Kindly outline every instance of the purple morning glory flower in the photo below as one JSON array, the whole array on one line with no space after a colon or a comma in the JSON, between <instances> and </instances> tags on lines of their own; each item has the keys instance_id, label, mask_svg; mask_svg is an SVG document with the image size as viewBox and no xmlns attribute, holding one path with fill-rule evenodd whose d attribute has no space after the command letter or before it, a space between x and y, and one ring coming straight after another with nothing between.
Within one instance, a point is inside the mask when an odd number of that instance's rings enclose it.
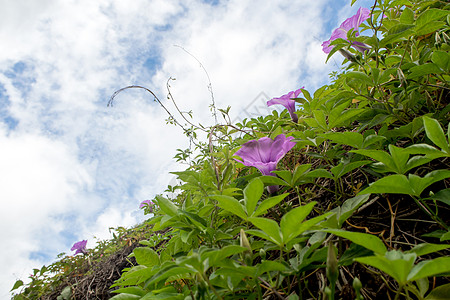
<instances>
[{"instance_id":1,"label":"purple morning glory flower","mask_svg":"<svg viewBox=\"0 0 450 300\"><path fill-rule=\"evenodd\" d=\"M149 206L150 206L154 203L150 200L145 200L141 202L139 208L143 208L148 205Z\"/></svg>"},{"instance_id":2,"label":"purple morning glory flower","mask_svg":"<svg viewBox=\"0 0 450 300\"><path fill-rule=\"evenodd\" d=\"M264 175L275 176L272 171L276 170L277 164L285 155L290 150L295 146L295 142L292 142L293 137L287 137L283 134L280 134L273 140L267 137L264 137L257 140L251 140L242 145L241 149L236 152L235 155L240 156L243 161L236 159L236 161L240 162L247 166L251 166L255 167ZM277 185L268 187L270 194L278 190Z\"/></svg>"},{"instance_id":3,"label":"purple morning glory flower","mask_svg":"<svg viewBox=\"0 0 450 300\"><path fill-rule=\"evenodd\" d=\"M86 243L87 245L87 240L81 240L83 241L76 242L71 249L71 251L75 251L76 249L75 255L79 253L87 254Z\"/></svg>"},{"instance_id":4,"label":"purple morning glory flower","mask_svg":"<svg viewBox=\"0 0 450 300\"><path fill-rule=\"evenodd\" d=\"M330 46L331 42L339 38L347 40L347 32L351 29L355 30L355 35L358 36L359 34L358 30L360 25L366 20L370 17L370 10L366 8L361 7L354 16L350 17L341 24L339 28L335 29L332 33L331 37L329 40L322 43L323 50L326 54L330 53L334 46ZM359 42L353 42L352 45L355 49L361 52L368 50L368 46L363 43Z\"/></svg>"},{"instance_id":5,"label":"purple morning glory flower","mask_svg":"<svg viewBox=\"0 0 450 300\"><path fill-rule=\"evenodd\" d=\"M149 208L149 212L152 213L153 211L153 202L150 200L145 200L141 202L139 208L141 209L147 207Z\"/></svg>"},{"instance_id":6,"label":"purple morning glory flower","mask_svg":"<svg viewBox=\"0 0 450 300\"><path fill-rule=\"evenodd\" d=\"M292 120L296 123L298 122L298 116L294 113L295 111L295 105L296 101L292 99L298 98L299 94L303 91L300 90L305 88L303 87L295 91L292 91L278 98L274 98L268 101L267 104L269 106L280 104L284 106L288 111L290 115Z\"/></svg>"}]
</instances>

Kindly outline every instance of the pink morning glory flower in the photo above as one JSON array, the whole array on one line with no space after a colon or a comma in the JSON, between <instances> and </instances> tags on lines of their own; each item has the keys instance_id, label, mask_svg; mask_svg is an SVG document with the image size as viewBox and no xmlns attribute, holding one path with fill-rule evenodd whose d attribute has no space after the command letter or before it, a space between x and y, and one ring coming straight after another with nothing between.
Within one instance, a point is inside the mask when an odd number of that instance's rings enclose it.
<instances>
[{"instance_id":1,"label":"pink morning glory flower","mask_svg":"<svg viewBox=\"0 0 450 300\"><path fill-rule=\"evenodd\" d=\"M152 213L153 211L153 202L150 200L145 200L141 202L139 208L141 209L147 207L149 208L149 212Z\"/></svg>"},{"instance_id":2,"label":"pink morning glory flower","mask_svg":"<svg viewBox=\"0 0 450 300\"><path fill-rule=\"evenodd\" d=\"M322 43L323 50L326 54L330 53L334 46L330 46L331 42L339 38L347 40L347 34L350 29L352 29L355 31L355 35L358 36L359 34L358 30L360 25L366 20L370 17L370 10L366 8L361 7L354 16L350 17L341 24L339 28L335 29L332 33L331 37L329 40ZM363 52L368 49L368 46L363 43L359 42L353 42L352 45L354 48L361 52Z\"/></svg>"},{"instance_id":3,"label":"pink morning glory flower","mask_svg":"<svg viewBox=\"0 0 450 300\"><path fill-rule=\"evenodd\" d=\"M295 146L295 142L292 142L293 137L287 137L283 134L280 134L273 140L267 137L264 137L257 140L251 140L242 145L241 149L234 154L238 156L243 160L235 160L247 166L251 166L256 167L263 175L276 176L272 171L276 170L277 164L285 155L289 151ZM278 190L278 186L269 186L268 188L270 193L272 193Z\"/></svg>"},{"instance_id":4,"label":"pink morning glory flower","mask_svg":"<svg viewBox=\"0 0 450 300\"><path fill-rule=\"evenodd\" d=\"M79 253L87 254L86 243L87 245L87 240L81 240L83 241L76 242L71 249L71 251L75 251L76 249L75 255Z\"/></svg>"},{"instance_id":5,"label":"pink morning glory flower","mask_svg":"<svg viewBox=\"0 0 450 300\"><path fill-rule=\"evenodd\" d=\"M298 122L298 117L295 113L295 105L296 101L292 99L298 98L299 94L303 91L300 90L305 88L303 87L295 91L292 91L278 98L274 98L268 101L267 104L269 106L280 104L284 106L288 111L290 115L292 120L296 123Z\"/></svg>"}]
</instances>

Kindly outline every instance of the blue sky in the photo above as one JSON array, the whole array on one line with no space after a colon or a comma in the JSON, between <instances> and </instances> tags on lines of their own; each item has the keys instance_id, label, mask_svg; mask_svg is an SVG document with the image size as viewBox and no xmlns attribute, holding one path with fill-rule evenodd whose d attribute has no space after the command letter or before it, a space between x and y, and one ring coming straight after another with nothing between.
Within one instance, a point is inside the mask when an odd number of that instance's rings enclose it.
<instances>
[{"instance_id":1,"label":"blue sky","mask_svg":"<svg viewBox=\"0 0 450 300\"><path fill-rule=\"evenodd\" d=\"M187 0L135 0L132 6L121 0L79 1L47 0L38 1L18 0L4 3L0 12L0 163L0 229L0 238L5 246L0 249L0 264L3 269L0 280L0 297L5 297L16 279L26 279L33 269L53 262L59 252L69 253L74 242L88 238L88 247L96 246L94 236L102 239L110 237L108 227L131 226L144 219L138 208L139 203L163 192L168 184L173 184L174 177L168 172L184 169L172 160L177 148L188 148L188 142L179 129L166 124L164 111L144 91L130 90L117 96L114 108L105 107L114 90L130 85L143 85L153 90L170 110L174 108L166 99L166 83L169 77L177 78L171 84L171 91L182 111L194 111L194 121L207 125L214 122L208 107L211 100L206 76L196 60L176 45L183 47L198 59L209 72L217 108L231 107L231 117L235 119L257 109L266 97L276 97L303 86L311 92L328 81L328 74L339 68L342 59L337 56L325 64L326 56L319 46L343 20L355 13L360 6L369 7L373 1L359 1L351 8L350 1L318 0L284 0L260 2L247 0L213 1Z\"/></svg>"}]
</instances>

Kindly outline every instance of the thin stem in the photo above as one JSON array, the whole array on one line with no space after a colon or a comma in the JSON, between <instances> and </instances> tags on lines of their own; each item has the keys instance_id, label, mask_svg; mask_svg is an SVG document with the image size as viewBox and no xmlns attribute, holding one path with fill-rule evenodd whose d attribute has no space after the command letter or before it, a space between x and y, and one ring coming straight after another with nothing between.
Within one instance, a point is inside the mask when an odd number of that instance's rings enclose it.
<instances>
[{"instance_id":1,"label":"thin stem","mask_svg":"<svg viewBox=\"0 0 450 300\"><path fill-rule=\"evenodd\" d=\"M215 103L214 92L213 94L212 84L208 73L203 65L194 55L189 52L184 48L183 47L178 45L173 45L181 49L193 58L198 62L200 66L203 70L207 77L208 81L208 89L211 95L212 104L213 114L215 121L216 125L218 123L217 116L216 108Z\"/></svg>"},{"instance_id":2,"label":"thin stem","mask_svg":"<svg viewBox=\"0 0 450 300\"><path fill-rule=\"evenodd\" d=\"M258 278L259 280L266 285L266 287L272 291L279 299L285 300L287 298L284 298L280 293L279 295L278 291L274 288L266 281L263 278L259 277Z\"/></svg>"},{"instance_id":3,"label":"thin stem","mask_svg":"<svg viewBox=\"0 0 450 300\"><path fill-rule=\"evenodd\" d=\"M175 80L174 78L170 77L167 82L166 85L168 92L168 97L173 103L175 107L178 112L182 117L185 121L193 127L202 131L207 132L205 129L198 126L189 121L184 115L184 113L180 110L173 97L170 90L170 82L171 80Z\"/></svg>"},{"instance_id":4,"label":"thin stem","mask_svg":"<svg viewBox=\"0 0 450 300\"><path fill-rule=\"evenodd\" d=\"M222 300L223 299L218 293L215 288L214 288L210 282L208 277L203 272L202 276L203 278L207 283L210 288L213 292L217 298L218 299ZM209 293L208 294L209 296Z\"/></svg>"},{"instance_id":5,"label":"thin stem","mask_svg":"<svg viewBox=\"0 0 450 300\"><path fill-rule=\"evenodd\" d=\"M175 123L174 124L182 128L183 132L189 136L190 140L190 142L194 144L198 147L200 147L198 144L193 141L193 137L191 136L190 129L187 129L180 123L177 120L170 112L162 103L158 97L149 89L145 87L136 85L131 85L133 86L128 86L120 89L114 92L107 104L107 107L112 107L115 97L124 90L137 88L138 89L142 89L148 92L154 97L154 101L158 102L158 103L166 112L169 116L170 120L171 120Z\"/></svg>"},{"instance_id":6,"label":"thin stem","mask_svg":"<svg viewBox=\"0 0 450 300\"><path fill-rule=\"evenodd\" d=\"M433 211L425 202L421 201L415 197L411 195L411 196L419 207L426 213L435 221L438 223L447 230L449 230L450 229L443 220L439 217Z\"/></svg>"}]
</instances>

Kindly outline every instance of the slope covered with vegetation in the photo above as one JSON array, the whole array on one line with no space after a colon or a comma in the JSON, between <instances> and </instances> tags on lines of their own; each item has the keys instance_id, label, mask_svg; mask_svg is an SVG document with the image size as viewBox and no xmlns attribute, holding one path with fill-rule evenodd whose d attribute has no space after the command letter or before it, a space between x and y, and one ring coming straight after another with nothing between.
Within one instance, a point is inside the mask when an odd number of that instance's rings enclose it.
<instances>
[{"instance_id":1,"label":"slope covered with vegetation","mask_svg":"<svg viewBox=\"0 0 450 300\"><path fill-rule=\"evenodd\" d=\"M35 270L30 283L16 282L13 299L227 299L450 299L449 221L450 207L450 129L449 125L450 5L447 1L379 0L369 9L361 9L344 23L323 46L329 56L342 54L346 59L341 73L332 75L332 83L313 92L302 88L270 101L269 105L284 105L287 110L233 124L229 123L228 109L219 110L226 123L209 128L194 125L185 114L187 125L183 125L171 115L169 121L182 127L195 146L195 159L190 154L191 150L181 151L175 158L190 164L185 171L175 172L182 184L168 188L168 192L179 191L171 200L160 195L142 206L151 218L132 229L117 228L111 241L100 241L95 249L83 250L85 254L73 256L61 255L55 264ZM198 131L206 131L209 139L204 143L196 138Z\"/></svg>"}]
</instances>

